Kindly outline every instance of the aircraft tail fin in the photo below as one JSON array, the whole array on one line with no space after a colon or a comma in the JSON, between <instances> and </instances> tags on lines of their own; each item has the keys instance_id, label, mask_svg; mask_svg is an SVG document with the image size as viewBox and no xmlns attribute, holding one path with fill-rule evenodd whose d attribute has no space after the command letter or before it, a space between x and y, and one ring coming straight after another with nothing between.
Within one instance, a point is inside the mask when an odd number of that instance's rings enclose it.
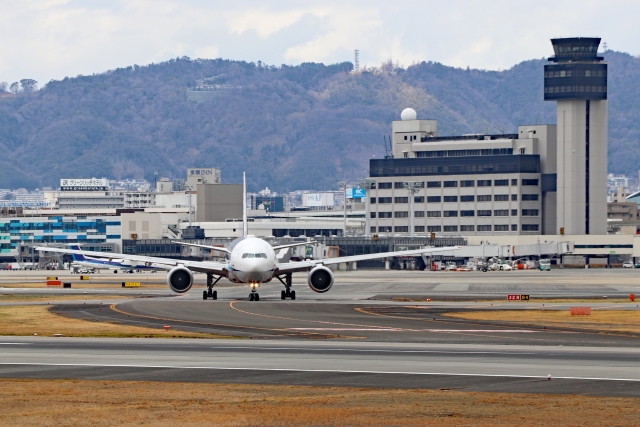
<instances>
[{"instance_id":1,"label":"aircraft tail fin","mask_svg":"<svg viewBox=\"0 0 640 427\"><path fill-rule=\"evenodd\" d=\"M71 253L73 261L86 261L86 258L81 254L77 254L73 253L72 255ZM70 249L75 250L81 250L79 246L77 245L70 245Z\"/></svg>"},{"instance_id":2,"label":"aircraft tail fin","mask_svg":"<svg viewBox=\"0 0 640 427\"><path fill-rule=\"evenodd\" d=\"M246 237L248 233L247 210L246 201L246 174L247 173L243 172L243 237Z\"/></svg>"}]
</instances>

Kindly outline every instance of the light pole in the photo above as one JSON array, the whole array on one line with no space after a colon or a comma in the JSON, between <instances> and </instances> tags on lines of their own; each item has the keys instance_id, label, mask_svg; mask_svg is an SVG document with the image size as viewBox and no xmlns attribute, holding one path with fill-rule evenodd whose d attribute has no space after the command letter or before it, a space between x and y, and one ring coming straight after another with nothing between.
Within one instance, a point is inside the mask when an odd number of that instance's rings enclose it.
<instances>
[{"instance_id":1,"label":"light pole","mask_svg":"<svg viewBox=\"0 0 640 427\"><path fill-rule=\"evenodd\" d=\"M338 184L339 188L343 190L344 194L343 211L343 237L346 237L347 227L347 217L346 210L347 196L346 192L347 186L348 185L347 181L339 181Z\"/></svg>"},{"instance_id":2,"label":"light pole","mask_svg":"<svg viewBox=\"0 0 640 427\"><path fill-rule=\"evenodd\" d=\"M409 191L410 207L409 218L410 216L410 237L414 237L414 198L415 194L419 192L422 187L424 186L423 182L412 181L408 182L404 182L403 187Z\"/></svg>"},{"instance_id":3,"label":"light pole","mask_svg":"<svg viewBox=\"0 0 640 427\"><path fill-rule=\"evenodd\" d=\"M370 197L369 190L375 188L376 184L376 180L367 178L359 180L358 184L359 188L365 190L365 237L370 237L370 228L369 224L370 216L369 208L370 204Z\"/></svg>"}]
</instances>

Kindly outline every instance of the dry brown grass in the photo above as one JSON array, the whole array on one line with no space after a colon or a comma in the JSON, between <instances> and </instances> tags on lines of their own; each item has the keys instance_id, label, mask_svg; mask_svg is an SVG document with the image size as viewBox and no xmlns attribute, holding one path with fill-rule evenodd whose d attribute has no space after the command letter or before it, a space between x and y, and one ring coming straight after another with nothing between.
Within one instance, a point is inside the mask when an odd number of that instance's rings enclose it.
<instances>
[{"instance_id":1,"label":"dry brown grass","mask_svg":"<svg viewBox=\"0 0 640 427\"><path fill-rule=\"evenodd\" d=\"M62 282L68 282L72 283L72 288L77 289L96 289L127 290L132 292L143 289L168 289L167 284L147 284L140 280L122 280L124 281L141 282L141 287L122 288L121 283L122 281L110 283L88 281L78 282L70 280L62 280ZM0 288L27 288L31 289L35 288L54 289L63 289L63 286L46 286L46 279L41 282L29 283L14 283L0 284Z\"/></svg>"},{"instance_id":2,"label":"dry brown grass","mask_svg":"<svg viewBox=\"0 0 640 427\"><path fill-rule=\"evenodd\" d=\"M122 295L89 294L54 295L34 294L0 294L0 302L18 303L23 302L43 302L54 303L58 301L79 300L100 300L123 299L131 298L137 296L133 295L131 297Z\"/></svg>"},{"instance_id":3,"label":"dry brown grass","mask_svg":"<svg viewBox=\"0 0 640 427\"><path fill-rule=\"evenodd\" d=\"M443 314L445 316L468 320L485 321L496 321L522 325L527 325L568 328L575 328L611 332L629 332L640 333L640 310L593 310L589 316L571 316L568 310L484 310L450 313Z\"/></svg>"},{"instance_id":4,"label":"dry brown grass","mask_svg":"<svg viewBox=\"0 0 640 427\"><path fill-rule=\"evenodd\" d=\"M483 393L451 391L367 389L287 386L230 385L192 383L162 383L111 381L53 380L12 380L0 381L0 423L4 426L128 426L135 425L174 426L178 425L201 426L400 426L536 426L559 425L636 426L640 424L639 399L547 395Z\"/></svg>"},{"instance_id":5,"label":"dry brown grass","mask_svg":"<svg viewBox=\"0 0 640 427\"><path fill-rule=\"evenodd\" d=\"M65 317L52 313L47 306L33 305L31 306L0 306L0 335L24 336L36 334L44 336L52 336L56 334L61 334L66 337L115 337L120 338L139 337L188 338L231 338L233 337L204 333L186 332L172 329L168 333L161 329L123 325L114 323L100 322ZM109 306L105 304L101 310L109 310Z\"/></svg>"}]
</instances>

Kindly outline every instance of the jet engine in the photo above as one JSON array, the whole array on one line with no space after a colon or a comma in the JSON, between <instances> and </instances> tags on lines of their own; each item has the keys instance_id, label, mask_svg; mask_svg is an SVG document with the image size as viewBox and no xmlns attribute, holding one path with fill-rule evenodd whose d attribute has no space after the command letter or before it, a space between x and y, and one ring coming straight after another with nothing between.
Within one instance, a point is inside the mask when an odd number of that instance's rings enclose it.
<instances>
[{"instance_id":1,"label":"jet engine","mask_svg":"<svg viewBox=\"0 0 640 427\"><path fill-rule=\"evenodd\" d=\"M167 275L167 283L171 290L177 293L183 293L188 291L192 287L193 281L193 276L190 270L184 267L178 266L169 271Z\"/></svg>"},{"instance_id":2,"label":"jet engine","mask_svg":"<svg viewBox=\"0 0 640 427\"><path fill-rule=\"evenodd\" d=\"M333 285L334 281L334 277L332 271L328 268L324 266L317 266L309 272L308 279L308 284L310 288L314 291L320 293L328 292Z\"/></svg>"}]
</instances>

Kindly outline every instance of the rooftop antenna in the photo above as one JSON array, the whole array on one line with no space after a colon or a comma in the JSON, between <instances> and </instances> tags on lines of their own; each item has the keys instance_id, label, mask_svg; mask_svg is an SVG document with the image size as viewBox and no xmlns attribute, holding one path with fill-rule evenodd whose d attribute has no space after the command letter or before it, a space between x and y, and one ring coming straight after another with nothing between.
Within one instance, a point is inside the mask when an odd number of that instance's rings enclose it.
<instances>
[{"instance_id":1,"label":"rooftop antenna","mask_svg":"<svg viewBox=\"0 0 640 427\"><path fill-rule=\"evenodd\" d=\"M608 50L608 46L606 40L603 44L603 48L605 52Z\"/></svg>"},{"instance_id":2,"label":"rooftop antenna","mask_svg":"<svg viewBox=\"0 0 640 427\"><path fill-rule=\"evenodd\" d=\"M359 72L360 67L359 64L359 49L355 49L354 52L354 70L355 72Z\"/></svg>"},{"instance_id":3,"label":"rooftop antenna","mask_svg":"<svg viewBox=\"0 0 640 427\"><path fill-rule=\"evenodd\" d=\"M389 154L390 150L392 153L393 149L393 148L391 140L391 136L389 136L389 145L387 148L387 139L385 135L383 135L385 143L385 158L389 158L390 157Z\"/></svg>"}]
</instances>

